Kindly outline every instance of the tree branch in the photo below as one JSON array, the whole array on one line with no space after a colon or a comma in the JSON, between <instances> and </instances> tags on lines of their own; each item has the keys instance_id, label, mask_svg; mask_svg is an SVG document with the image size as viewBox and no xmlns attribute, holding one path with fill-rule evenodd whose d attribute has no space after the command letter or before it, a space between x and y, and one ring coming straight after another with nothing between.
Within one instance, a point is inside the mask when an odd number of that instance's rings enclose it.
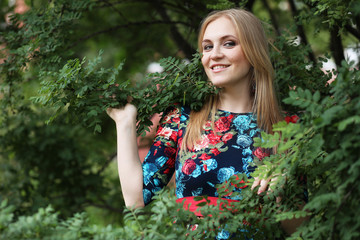
<instances>
[{"instance_id":1,"label":"tree branch","mask_svg":"<svg viewBox=\"0 0 360 240\"><path fill-rule=\"evenodd\" d=\"M360 40L360 32L356 29L351 26L352 25L347 24L346 26L345 24L345 29L359 40Z\"/></svg>"},{"instance_id":2,"label":"tree branch","mask_svg":"<svg viewBox=\"0 0 360 240\"><path fill-rule=\"evenodd\" d=\"M96 175L100 175L113 160L117 155L117 153L112 153L114 154L111 154L107 161L105 163L99 171L97 171Z\"/></svg>"},{"instance_id":3,"label":"tree branch","mask_svg":"<svg viewBox=\"0 0 360 240\"><path fill-rule=\"evenodd\" d=\"M302 25L296 23L297 27L298 33L301 39L301 41L304 45L308 45L310 48L310 52L308 53L308 57L312 62L316 63L316 59L314 54L310 46L306 36L305 31ZM294 20L298 15L298 13L294 0L288 0L291 10Z\"/></svg>"},{"instance_id":4,"label":"tree branch","mask_svg":"<svg viewBox=\"0 0 360 240\"><path fill-rule=\"evenodd\" d=\"M255 0L248 0L246 4L245 5L245 9L246 9L252 12L252 10Z\"/></svg>"},{"instance_id":5,"label":"tree branch","mask_svg":"<svg viewBox=\"0 0 360 240\"><path fill-rule=\"evenodd\" d=\"M345 60L344 52L342 42L341 36L339 34L339 27L335 25L331 30L330 28L330 45L329 47L332 53L332 55L334 59L337 66L341 66L342 59L343 60Z\"/></svg>"},{"instance_id":6,"label":"tree branch","mask_svg":"<svg viewBox=\"0 0 360 240\"><path fill-rule=\"evenodd\" d=\"M70 46L66 49L68 49L72 48L78 45L79 43L94 37L101 34L105 34L106 33L115 31L122 28L128 28L134 26L145 25L164 24L174 25L177 24L182 24L186 26L188 26L188 23L180 21L171 21L155 20L153 21L149 21L131 22L127 23L118 25L110 28L98 31L81 38L75 42Z\"/></svg>"},{"instance_id":7,"label":"tree branch","mask_svg":"<svg viewBox=\"0 0 360 240\"><path fill-rule=\"evenodd\" d=\"M102 2L107 6L111 7L125 22L126 23L128 23L128 21L124 15L123 15L121 11L116 8L112 3L107 0L99 0L99 2Z\"/></svg>"},{"instance_id":8,"label":"tree branch","mask_svg":"<svg viewBox=\"0 0 360 240\"><path fill-rule=\"evenodd\" d=\"M171 35L174 41L178 46L184 53L186 57L186 58L191 59L193 54L197 51L193 48L192 48L190 44L186 41L178 30L176 26L177 25L172 25L170 29ZM171 20L163 6L161 2L162 1L154 1L154 3L157 7L156 8L158 12L162 18L165 22L171 22Z\"/></svg>"},{"instance_id":9,"label":"tree branch","mask_svg":"<svg viewBox=\"0 0 360 240\"><path fill-rule=\"evenodd\" d=\"M282 35L281 34L280 32L279 25L276 18L267 1L268 0L262 0L263 5L264 5L268 12L270 16L271 21L275 29L277 37L278 36Z\"/></svg>"}]
</instances>

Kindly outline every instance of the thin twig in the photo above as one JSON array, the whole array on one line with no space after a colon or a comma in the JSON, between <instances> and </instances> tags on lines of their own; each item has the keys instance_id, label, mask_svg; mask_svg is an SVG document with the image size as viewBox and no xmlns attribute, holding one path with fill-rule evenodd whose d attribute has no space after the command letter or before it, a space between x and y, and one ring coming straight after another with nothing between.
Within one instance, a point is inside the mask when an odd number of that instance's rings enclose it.
<instances>
[{"instance_id":1,"label":"thin twig","mask_svg":"<svg viewBox=\"0 0 360 240\"><path fill-rule=\"evenodd\" d=\"M74 47L79 44L79 43L94 37L98 35L110 32L115 31L122 28L126 28L134 26L143 25L165 24L173 25L177 24L181 24L187 26L189 26L189 24L185 22L181 21L167 21L159 20L155 20L153 21L148 21L130 22L125 24L121 24L110 28L95 32L86 36L81 38L68 48L69 49Z\"/></svg>"}]
</instances>

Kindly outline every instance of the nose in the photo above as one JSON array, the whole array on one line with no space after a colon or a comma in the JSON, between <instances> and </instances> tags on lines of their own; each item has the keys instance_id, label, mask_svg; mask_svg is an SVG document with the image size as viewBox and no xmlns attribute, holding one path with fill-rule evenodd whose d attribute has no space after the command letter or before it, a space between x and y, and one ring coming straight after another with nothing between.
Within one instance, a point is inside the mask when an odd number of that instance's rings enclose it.
<instances>
[{"instance_id":1,"label":"nose","mask_svg":"<svg viewBox=\"0 0 360 240\"><path fill-rule=\"evenodd\" d=\"M220 46L214 46L212 51L211 52L210 58L212 59L216 59L224 57L223 56L223 52L221 50Z\"/></svg>"}]
</instances>

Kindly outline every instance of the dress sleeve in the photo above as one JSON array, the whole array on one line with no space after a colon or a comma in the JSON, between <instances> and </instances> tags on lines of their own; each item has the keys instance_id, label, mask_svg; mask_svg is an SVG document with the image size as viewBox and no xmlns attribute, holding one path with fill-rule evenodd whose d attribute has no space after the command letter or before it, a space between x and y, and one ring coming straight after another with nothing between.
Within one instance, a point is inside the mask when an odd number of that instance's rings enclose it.
<instances>
[{"instance_id":1,"label":"dress sleeve","mask_svg":"<svg viewBox=\"0 0 360 240\"><path fill-rule=\"evenodd\" d=\"M143 196L145 205L149 204L156 192L157 192L167 185L173 175L175 168L175 161L177 153L177 146L178 132L180 120L180 108L169 108L164 114L162 118L153 143L142 165L143 171Z\"/></svg>"}]
</instances>

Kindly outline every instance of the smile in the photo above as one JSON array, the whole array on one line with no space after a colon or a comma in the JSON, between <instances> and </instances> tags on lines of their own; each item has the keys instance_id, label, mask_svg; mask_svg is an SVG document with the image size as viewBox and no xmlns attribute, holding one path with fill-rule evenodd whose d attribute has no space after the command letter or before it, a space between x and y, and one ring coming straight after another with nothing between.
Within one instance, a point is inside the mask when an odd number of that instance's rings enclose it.
<instances>
[{"instance_id":1,"label":"smile","mask_svg":"<svg viewBox=\"0 0 360 240\"><path fill-rule=\"evenodd\" d=\"M229 66L223 65L217 65L210 68L214 70L215 70L227 68Z\"/></svg>"}]
</instances>

